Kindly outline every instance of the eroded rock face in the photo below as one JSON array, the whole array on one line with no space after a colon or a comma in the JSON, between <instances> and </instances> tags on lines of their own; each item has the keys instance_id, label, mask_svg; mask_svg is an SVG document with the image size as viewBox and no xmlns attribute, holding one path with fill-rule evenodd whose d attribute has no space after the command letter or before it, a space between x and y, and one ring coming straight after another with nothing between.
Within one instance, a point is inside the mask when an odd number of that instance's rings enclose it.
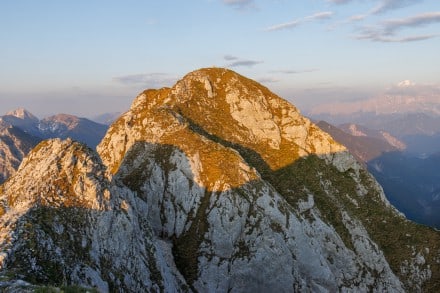
<instances>
[{"instance_id":1,"label":"eroded rock face","mask_svg":"<svg viewBox=\"0 0 440 293\"><path fill-rule=\"evenodd\" d=\"M2 183L14 173L20 164L25 155L41 140L30 135L2 120L0 116L0 184Z\"/></svg>"},{"instance_id":2,"label":"eroded rock face","mask_svg":"<svg viewBox=\"0 0 440 293\"><path fill-rule=\"evenodd\" d=\"M226 69L203 69L188 74L172 88L145 91L136 98L131 108L112 125L98 148L99 155L79 144L68 141L50 141L39 146L23 163L16 175L0 190L2 206L2 264L5 270L18 270L27 280L61 284L64 277L43 269L48 258L73 276L67 282L106 290L220 291L244 292L293 291L330 292L337 291L417 291L438 288L440 249L438 232L409 223L389 205L380 187L346 150L299 113L297 109L257 83ZM27 249L29 236L37 245ZM31 272L26 273L23 268L34 263ZM37 219L40 226L25 226ZM29 280L34 275L41 276L39 280ZM85 257L75 258L79 250ZM31 184L36 177L39 183Z\"/></svg>"},{"instance_id":3,"label":"eroded rock face","mask_svg":"<svg viewBox=\"0 0 440 293\"><path fill-rule=\"evenodd\" d=\"M165 239L174 239L174 253L175 261L187 280L196 291L245 291L266 292L270 290L289 292L294 288L298 290L333 291L343 288L354 291L370 289L403 291L400 282L391 270L382 253L372 242L366 231L347 215L346 221L354 240L355 251L348 249L335 230L320 219L311 194L307 204L297 203L304 206L299 217L286 200L269 184L260 178L249 182L239 187L221 191L212 191L198 185L191 176L191 166L183 153L173 147L168 150L169 157L156 153L159 147L163 152L163 146L145 144L136 146L133 151L137 152L136 161L124 160L121 168L134 165L143 167L122 169L118 174L129 188L138 190L138 194L148 205L147 220L152 224L154 233ZM301 217L307 213L316 220L310 222ZM142 170L142 174L132 174L133 170ZM127 157L131 158L133 154L129 153ZM141 159L143 153L145 160Z\"/></svg>"},{"instance_id":4,"label":"eroded rock face","mask_svg":"<svg viewBox=\"0 0 440 293\"><path fill-rule=\"evenodd\" d=\"M185 282L175 268L169 262L169 244L155 238L148 223L142 221L138 213L145 209L131 190L109 182L105 169L96 153L81 144L69 140L63 141L57 139L43 142L24 160L17 173L1 189L1 220L0 245L1 249L0 266L3 271L8 270L32 283L65 284L76 284L88 287L95 287L103 292L119 290L140 291L165 289L169 291L179 291Z\"/></svg>"}]
</instances>

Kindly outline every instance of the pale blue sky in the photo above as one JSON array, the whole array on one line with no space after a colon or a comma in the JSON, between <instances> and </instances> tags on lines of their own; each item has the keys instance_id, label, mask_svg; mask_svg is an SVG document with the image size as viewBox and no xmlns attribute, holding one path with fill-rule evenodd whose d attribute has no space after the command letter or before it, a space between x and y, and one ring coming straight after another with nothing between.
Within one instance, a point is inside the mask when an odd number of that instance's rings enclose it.
<instances>
[{"instance_id":1,"label":"pale blue sky","mask_svg":"<svg viewBox=\"0 0 440 293\"><path fill-rule=\"evenodd\" d=\"M440 85L440 0L415 1L405 0L203 0L176 1L94 0L65 1L61 0L0 0L0 115L16 107L24 107L40 117L61 112L85 116L108 112L126 110L136 95L144 89L171 85L189 71L208 66L228 67L242 74L261 82L302 109L306 109L312 105L335 100L367 98L381 93L403 80L436 87Z\"/></svg>"}]
</instances>

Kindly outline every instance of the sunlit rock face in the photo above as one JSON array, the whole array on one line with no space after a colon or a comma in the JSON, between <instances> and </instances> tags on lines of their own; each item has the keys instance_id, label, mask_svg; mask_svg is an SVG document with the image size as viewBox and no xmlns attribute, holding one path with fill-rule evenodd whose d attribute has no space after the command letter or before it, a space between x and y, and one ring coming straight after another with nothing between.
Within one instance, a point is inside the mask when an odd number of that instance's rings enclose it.
<instances>
[{"instance_id":1,"label":"sunlit rock face","mask_svg":"<svg viewBox=\"0 0 440 293\"><path fill-rule=\"evenodd\" d=\"M109 181L105 169L96 153L82 144L70 140L62 141L57 139L43 142L36 147L23 162L16 174L2 186L1 227L0 237L1 247L0 265L3 271L13 272L19 277L24 277L28 282L58 285L67 283L96 288L103 292L118 290L140 291L165 289L175 291L182 287L178 272L167 263L169 251L167 244L153 236L149 224L141 221L137 211L144 209L133 192Z\"/></svg>"},{"instance_id":2,"label":"sunlit rock face","mask_svg":"<svg viewBox=\"0 0 440 293\"><path fill-rule=\"evenodd\" d=\"M42 140L52 138L58 138L65 139L70 138L84 143L93 148L95 148L105 134L107 129L106 125L96 123L84 118L79 118L73 115L59 114L40 120L29 112L22 108L13 110L0 117L0 184L7 180L18 168L24 157Z\"/></svg>"},{"instance_id":3,"label":"sunlit rock face","mask_svg":"<svg viewBox=\"0 0 440 293\"><path fill-rule=\"evenodd\" d=\"M78 143L58 140L43 142L25 159L19 170L0 190L2 272L18 272L20 277L29 283L72 284L108 291L292 292L379 291L417 291L438 289L440 236L437 232L408 222L387 202L380 187L344 148L298 112L296 108L257 83L229 70L210 68L189 73L171 88L145 91L136 98L129 110L113 123L95 152Z\"/></svg>"}]
</instances>

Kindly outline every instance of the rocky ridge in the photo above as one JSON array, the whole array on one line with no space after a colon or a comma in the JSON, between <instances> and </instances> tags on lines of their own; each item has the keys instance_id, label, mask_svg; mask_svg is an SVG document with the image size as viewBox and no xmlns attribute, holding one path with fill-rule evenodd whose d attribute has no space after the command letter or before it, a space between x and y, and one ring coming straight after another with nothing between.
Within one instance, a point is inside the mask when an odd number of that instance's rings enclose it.
<instances>
[{"instance_id":1,"label":"rocky ridge","mask_svg":"<svg viewBox=\"0 0 440 293\"><path fill-rule=\"evenodd\" d=\"M68 140L62 141L56 139L43 142L36 147L22 163L17 173L1 187L2 199L0 210L1 218L0 245L1 249L0 262L3 274L6 268L9 275L22 276L30 283L55 285L74 284L95 288L102 292L123 290L134 291L153 290L178 291L182 286L178 272L167 264L167 244L154 238L149 225L141 220L145 209L132 192L116 183L110 184L104 167L96 153L79 143Z\"/></svg>"},{"instance_id":2,"label":"rocky ridge","mask_svg":"<svg viewBox=\"0 0 440 293\"><path fill-rule=\"evenodd\" d=\"M229 70L212 68L198 70L187 75L172 88L145 91L136 98L130 110L115 121L98 147L98 155L77 142L53 140L40 144L22 164L19 170L0 190L2 230L0 236L2 273L13 272L27 281L54 284L78 284L105 290L196 291L311 291L316 292L341 291L417 291L438 289L440 252L438 233L405 220L386 200L380 187L367 171L361 167L345 148L300 114L297 109L262 86ZM63 274L57 274L55 268L62 268ZM74 258L79 253L85 257Z\"/></svg>"},{"instance_id":3,"label":"rocky ridge","mask_svg":"<svg viewBox=\"0 0 440 293\"><path fill-rule=\"evenodd\" d=\"M22 130L7 123L0 118L0 184L2 183L14 173L20 164L25 155L29 153L32 148L37 145L40 139L32 136L22 131Z\"/></svg>"},{"instance_id":4,"label":"rocky ridge","mask_svg":"<svg viewBox=\"0 0 440 293\"><path fill-rule=\"evenodd\" d=\"M5 115L0 117L0 184L8 178L16 171L25 155L43 139L54 138L60 138L65 139L70 138L84 143L93 148L99 143L107 130L107 126L82 118L77 117L72 115L60 114L45 118L40 120L29 112L22 108L9 112Z\"/></svg>"}]
</instances>

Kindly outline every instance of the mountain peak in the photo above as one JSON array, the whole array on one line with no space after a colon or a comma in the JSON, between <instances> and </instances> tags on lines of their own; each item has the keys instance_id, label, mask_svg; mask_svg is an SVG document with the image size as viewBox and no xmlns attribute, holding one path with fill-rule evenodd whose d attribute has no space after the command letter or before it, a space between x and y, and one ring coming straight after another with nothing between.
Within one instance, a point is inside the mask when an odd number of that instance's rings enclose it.
<instances>
[{"instance_id":1,"label":"mountain peak","mask_svg":"<svg viewBox=\"0 0 440 293\"><path fill-rule=\"evenodd\" d=\"M208 284L214 284L223 291L229 291L222 281L210 279L211 273L235 274L224 271L218 259L225 259L239 276L247 276L232 286L238 291L252 291L254 285L247 281L249 268L258 262L254 256L259 254L260 241L276 231L298 244L299 251L275 241L282 253L274 255L263 247L266 262L258 268L270 268L270 272L259 272L265 286L258 290L292 288L289 275L275 273L279 267L290 266L292 270L322 271L309 261L320 257L311 251L330 251L329 275L342 273L340 277L330 277L324 287L338 289L337 283L349 275L373 286L378 280L378 286L393 291L404 291L379 248L389 244L387 240L400 238L401 230L392 228L387 223L392 219L404 225L405 221L389 204L380 187L343 147L309 120L300 114L297 108L256 82L227 69L205 68L188 73L172 87L145 91L136 98L129 110L113 123L97 149L104 163L117 180L121 181L149 204L149 219L156 234L175 239L174 246L176 264L189 284L200 291L209 291ZM393 270L413 261L408 249L393 264ZM308 276L307 286L318 289L320 285L312 285L320 277ZM310 243L306 235L295 235L295 231L310 231L314 239ZM344 247L343 255L336 256L334 247ZM348 260L354 255L362 269ZM345 264L338 264L332 259L344 259ZM367 270L370 280L361 277ZM241 260L246 268L241 272ZM290 255L295 256L286 263ZM310 254L303 252L310 248Z\"/></svg>"},{"instance_id":2,"label":"mountain peak","mask_svg":"<svg viewBox=\"0 0 440 293\"><path fill-rule=\"evenodd\" d=\"M78 118L77 116L66 114L58 114L42 119L40 125L41 123L40 127L45 124L57 124L65 126L68 129L72 129L76 127L80 122L81 118Z\"/></svg>"},{"instance_id":3,"label":"mountain peak","mask_svg":"<svg viewBox=\"0 0 440 293\"><path fill-rule=\"evenodd\" d=\"M260 84L228 69L218 68L203 68L187 74L172 87L158 90L148 90L140 94L132 104L130 111L121 116L112 126L100 146L104 162L109 158L109 164L115 172L123 157L123 153L111 151L107 144L114 131L135 132L127 138L127 151L142 136L155 143L159 141L182 148L181 131L189 132L193 136L207 138L228 148L232 145L239 145L258 154L272 170L280 169L292 163L297 159L312 154L329 156L346 150L343 146L335 142L329 135L322 131L299 113L298 109ZM191 145L188 145L188 152L191 153Z\"/></svg>"},{"instance_id":4,"label":"mountain peak","mask_svg":"<svg viewBox=\"0 0 440 293\"><path fill-rule=\"evenodd\" d=\"M39 143L26 157L22 162L17 172L22 175L18 178L13 178L7 183L6 187L18 186L19 189L24 187L18 183L21 182L31 188L22 194L26 195L22 199L18 196L10 197L10 202L17 204L28 200L33 201L38 200L39 204L54 206L61 204L65 206L74 205L84 207L95 208L99 205L93 194L85 191L84 184L90 184L85 182L86 177L81 174L88 174L92 177L97 178L103 178L104 172L103 168L98 164L99 160L94 152L83 144L73 141L70 139L63 140L58 139L49 139ZM23 179L24 178L36 181L32 183ZM29 198L32 194L34 198ZM16 192L17 195L21 193Z\"/></svg>"},{"instance_id":5,"label":"mountain peak","mask_svg":"<svg viewBox=\"0 0 440 293\"><path fill-rule=\"evenodd\" d=\"M13 110L6 113L6 116L12 116L23 120L27 120L38 121L38 118L24 108L20 108Z\"/></svg>"}]
</instances>

